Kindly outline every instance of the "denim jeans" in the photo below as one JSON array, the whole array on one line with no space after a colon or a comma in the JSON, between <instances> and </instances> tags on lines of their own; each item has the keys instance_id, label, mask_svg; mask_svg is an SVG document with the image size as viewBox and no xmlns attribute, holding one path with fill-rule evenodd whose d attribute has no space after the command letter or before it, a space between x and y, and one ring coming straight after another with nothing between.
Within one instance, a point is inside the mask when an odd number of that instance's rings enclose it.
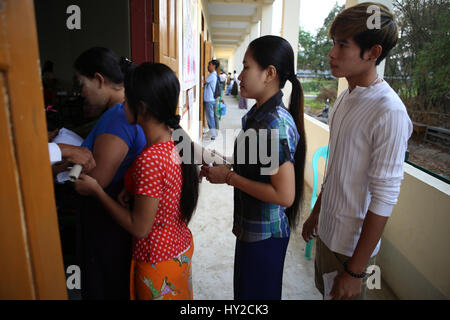
<instances>
[{"instance_id":1,"label":"denim jeans","mask_svg":"<svg viewBox=\"0 0 450 320\"><path fill-rule=\"evenodd\" d=\"M206 116L206 117L208 124L209 129L210 127L211 133L211 137L216 137L216 130L214 113L214 109L215 101L209 101L211 102L204 101L204 105Z\"/></svg>"}]
</instances>

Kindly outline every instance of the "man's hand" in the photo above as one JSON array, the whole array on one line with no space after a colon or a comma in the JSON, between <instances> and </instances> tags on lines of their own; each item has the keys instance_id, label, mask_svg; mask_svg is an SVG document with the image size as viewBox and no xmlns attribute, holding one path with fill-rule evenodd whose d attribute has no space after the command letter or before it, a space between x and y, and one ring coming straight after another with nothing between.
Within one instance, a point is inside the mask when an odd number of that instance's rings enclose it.
<instances>
[{"instance_id":1,"label":"man's hand","mask_svg":"<svg viewBox=\"0 0 450 320\"><path fill-rule=\"evenodd\" d=\"M331 289L330 295L333 300L343 300L354 299L361 293L362 279L355 278L351 276L346 272L342 269L335 278L332 290Z\"/></svg>"},{"instance_id":2,"label":"man's hand","mask_svg":"<svg viewBox=\"0 0 450 320\"><path fill-rule=\"evenodd\" d=\"M71 145L63 144L58 144L61 151L62 157L63 158L68 161L75 164L80 164L83 168L83 172L88 172L94 168L95 168L96 164L92 154L90 150L84 147L80 147Z\"/></svg>"},{"instance_id":3,"label":"man's hand","mask_svg":"<svg viewBox=\"0 0 450 320\"><path fill-rule=\"evenodd\" d=\"M302 236L305 242L307 242L312 239L316 237L318 232L318 224L319 214L313 211L303 225L302 234Z\"/></svg>"}]
</instances>

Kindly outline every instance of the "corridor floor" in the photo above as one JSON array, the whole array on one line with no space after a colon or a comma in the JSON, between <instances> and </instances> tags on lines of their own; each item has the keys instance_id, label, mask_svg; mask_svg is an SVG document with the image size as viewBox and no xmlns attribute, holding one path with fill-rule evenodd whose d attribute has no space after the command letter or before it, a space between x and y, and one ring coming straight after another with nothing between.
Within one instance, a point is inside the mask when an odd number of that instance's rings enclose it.
<instances>
[{"instance_id":1,"label":"corridor floor","mask_svg":"<svg viewBox=\"0 0 450 320\"><path fill-rule=\"evenodd\" d=\"M200 188L200 195L197 209L189 225L194 237L193 278L194 299L207 300L233 300L233 270L235 237L232 233L233 197L233 188L225 184L215 185L203 179ZM304 196L305 200L299 225L292 233L287 251L284 269L282 299L287 300L317 300L323 298L314 285L314 249L312 255L312 260L308 261L304 257L305 243L301 237L301 227L308 212L309 203L311 198L311 189L307 188ZM229 139L224 139L225 129L241 129L241 118L248 110L239 109L236 99L231 96L225 96L225 103L227 107L227 113L220 122L220 132L216 140L212 141L204 134L203 147L210 149L214 149L226 155L231 157L233 142ZM382 290L368 290L368 299L396 299L386 284L382 283ZM253 105L249 100L248 109Z\"/></svg>"}]
</instances>

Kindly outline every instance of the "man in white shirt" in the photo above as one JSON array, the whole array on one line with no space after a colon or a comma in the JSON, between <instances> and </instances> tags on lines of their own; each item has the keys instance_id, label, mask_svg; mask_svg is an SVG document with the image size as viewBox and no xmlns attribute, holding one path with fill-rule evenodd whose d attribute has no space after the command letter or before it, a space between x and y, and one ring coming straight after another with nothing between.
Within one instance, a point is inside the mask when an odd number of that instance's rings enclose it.
<instances>
[{"instance_id":1,"label":"man in white shirt","mask_svg":"<svg viewBox=\"0 0 450 320\"><path fill-rule=\"evenodd\" d=\"M332 74L336 77L346 77L349 87L337 99L330 118L330 135L328 167L322 190L311 214L303 226L302 236L306 242L316 237L315 280L316 286L323 295L327 294L322 275L337 271L330 294L333 299L365 299L366 277L365 271L368 266L374 264L380 245L380 239L387 221L397 200L403 175L403 163L408 140L412 132L412 123L400 98L384 80L378 77L376 67L396 44L398 35L393 16L386 7L377 3L365 2L344 10L335 19L330 29L330 35L333 40L334 45L329 54ZM370 18L373 11L367 10L373 4L380 8L380 25L374 25Z\"/></svg>"}]
</instances>

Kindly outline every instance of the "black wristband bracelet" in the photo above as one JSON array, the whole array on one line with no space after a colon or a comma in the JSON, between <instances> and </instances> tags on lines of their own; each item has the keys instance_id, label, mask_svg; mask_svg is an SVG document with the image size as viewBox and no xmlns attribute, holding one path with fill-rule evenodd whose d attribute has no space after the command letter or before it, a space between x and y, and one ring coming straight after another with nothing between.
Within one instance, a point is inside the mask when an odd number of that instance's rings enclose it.
<instances>
[{"instance_id":1,"label":"black wristband bracelet","mask_svg":"<svg viewBox=\"0 0 450 320\"><path fill-rule=\"evenodd\" d=\"M343 267L344 265L344 270L350 275L355 278L361 279L365 277L367 274L368 273L364 272L360 274L353 273L353 272L349 270L347 266L347 262L344 262Z\"/></svg>"}]
</instances>

